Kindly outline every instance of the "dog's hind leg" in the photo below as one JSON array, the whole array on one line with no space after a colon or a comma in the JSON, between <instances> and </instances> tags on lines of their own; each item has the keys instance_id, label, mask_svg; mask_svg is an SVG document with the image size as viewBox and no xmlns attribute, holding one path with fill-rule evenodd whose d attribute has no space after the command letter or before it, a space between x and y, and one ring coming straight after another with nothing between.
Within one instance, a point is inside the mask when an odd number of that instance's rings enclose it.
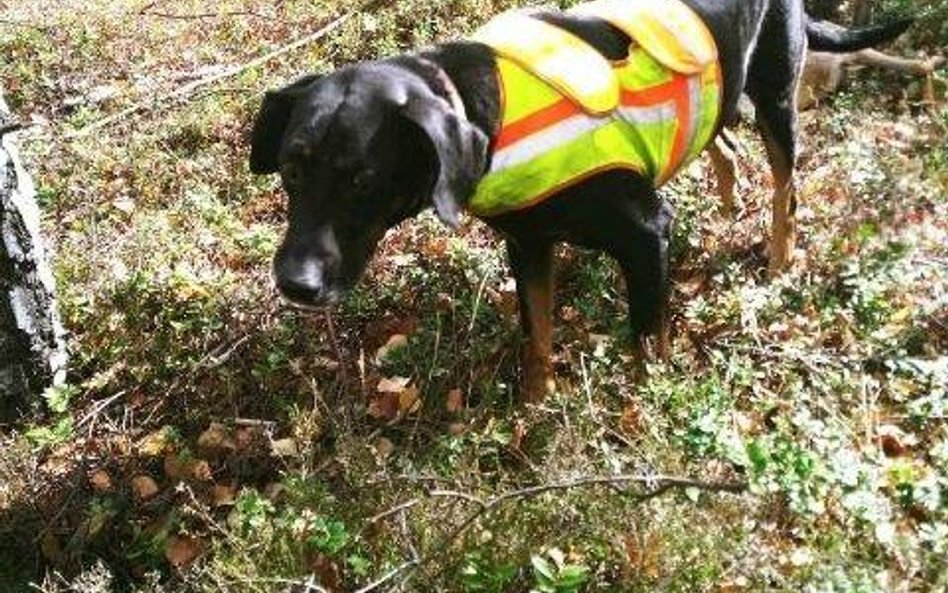
<instances>
[{"instance_id":1,"label":"dog's hind leg","mask_svg":"<svg viewBox=\"0 0 948 593\"><path fill-rule=\"evenodd\" d=\"M775 184L772 208L772 228L769 270L773 276L787 268L791 261L795 244L797 199L794 175L797 153L797 118L795 98L806 51L806 41L803 22L798 15L789 14L782 18L771 18L762 29L758 47L751 62L746 91L755 105L757 123L764 141Z\"/></svg>"},{"instance_id":2,"label":"dog's hind leg","mask_svg":"<svg viewBox=\"0 0 948 593\"><path fill-rule=\"evenodd\" d=\"M779 130L785 130L790 124L775 117L771 120L758 114L758 125L764 140L774 180L775 187L772 203L771 240L769 264L769 271L772 276L776 276L788 267L791 262L796 239L796 217L797 199L794 172L795 154L782 138L787 137Z\"/></svg>"},{"instance_id":3,"label":"dog's hind leg","mask_svg":"<svg viewBox=\"0 0 948 593\"><path fill-rule=\"evenodd\" d=\"M735 207L735 188L737 180L737 158L734 147L735 143L731 133L724 127L720 133L708 147L707 151L710 158L717 182L719 195L721 199L721 207L724 214L729 217L734 215Z\"/></svg>"},{"instance_id":4,"label":"dog's hind leg","mask_svg":"<svg viewBox=\"0 0 948 593\"><path fill-rule=\"evenodd\" d=\"M555 389L551 359L552 351L553 273L553 244L544 240L531 241L526 239L511 237L506 242L509 260L516 282L522 328L526 335L521 351L524 397L529 402L540 402Z\"/></svg>"}]
</instances>

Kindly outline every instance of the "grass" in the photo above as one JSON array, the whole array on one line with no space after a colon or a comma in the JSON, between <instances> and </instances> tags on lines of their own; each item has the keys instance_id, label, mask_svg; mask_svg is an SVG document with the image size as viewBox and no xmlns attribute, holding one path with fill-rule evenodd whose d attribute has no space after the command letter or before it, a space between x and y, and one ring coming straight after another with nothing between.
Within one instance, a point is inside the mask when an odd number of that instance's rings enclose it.
<instances>
[{"instance_id":1,"label":"grass","mask_svg":"<svg viewBox=\"0 0 948 593\"><path fill-rule=\"evenodd\" d=\"M0 427L0 590L83 591L283 591L311 582L331 591L352 591L399 571L382 585L420 591L939 591L947 587L948 515L948 325L945 263L948 259L948 163L943 145L948 123L944 104L925 112L895 91L903 81L869 77L803 118L800 257L792 271L774 282L764 278L770 178L754 131L742 128L742 211L734 221L722 219L706 162L689 167L666 191L676 207L672 354L638 382L624 340L624 290L612 262L595 254L564 248L558 274L555 364L560 392L540 407L518 403L516 297L498 240L478 222L453 235L428 214L389 233L360 288L331 313L307 316L280 305L269 278L269 261L283 228L283 199L274 179L253 178L246 170L246 132L261 92L300 74L458 36L510 2L411 0L360 14L321 42L79 138L69 132L223 67L240 64L326 24L342 3L240 1L155 3L124 1L9 5L0 32L0 80L15 111L39 124L20 137L44 210L73 358L68 387L49 393L22 421ZM748 481L741 495L681 487L651 497L649 483L566 488L513 497L480 512L478 504L535 485L613 474L668 474L708 481Z\"/></svg>"}]
</instances>

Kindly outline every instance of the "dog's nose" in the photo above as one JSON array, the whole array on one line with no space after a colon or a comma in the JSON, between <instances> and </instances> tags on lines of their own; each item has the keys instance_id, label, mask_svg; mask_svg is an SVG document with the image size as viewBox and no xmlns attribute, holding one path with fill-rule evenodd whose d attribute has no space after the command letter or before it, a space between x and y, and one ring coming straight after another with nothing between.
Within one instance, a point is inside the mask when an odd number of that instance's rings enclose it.
<instances>
[{"instance_id":1,"label":"dog's nose","mask_svg":"<svg viewBox=\"0 0 948 593\"><path fill-rule=\"evenodd\" d=\"M294 304L304 306L317 306L322 304L327 300L325 288L322 285L310 284L298 278L277 277L277 287L281 294L288 300Z\"/></svg>"},{"instance_id":2,"label":"dog's nose","mask_svg":"<svg viewBox=\"0 0 948 593\"><path fill-rule=\"evenodd\" d=\"M274 274L278 290L288 300L294 304L302 306L317 306L325 304L331 299L332 292L328 285L328 263L314 257L301 256L281 251L274 260Z\"/></svg>"}]
</instances>

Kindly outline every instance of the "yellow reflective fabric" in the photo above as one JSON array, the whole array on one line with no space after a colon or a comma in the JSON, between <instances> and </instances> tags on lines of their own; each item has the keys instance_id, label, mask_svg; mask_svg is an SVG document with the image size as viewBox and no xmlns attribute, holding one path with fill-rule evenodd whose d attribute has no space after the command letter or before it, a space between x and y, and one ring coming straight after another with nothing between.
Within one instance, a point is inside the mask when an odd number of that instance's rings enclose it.
<instances>
[{"instance_id":1,"label":"yellow reflective fabric","mask_svg":"<svg viewBox=\"0 0 948 593\"><path fill-rule=\"evenodd\" d=\"M704 22L686 5L679 0L595 0L578 5L570 10L571 14L596 16L609 22L624 32L654 57L659 63L676 72L687 74L700 73L718 59L716 45Z\"/></svg>"},{"instance_id":2,"label":"yellow reflective fabric","mask_svg":"<svg viewBox=\"0 0 948 593\"><path fill-rule=\"evenodd\" d=\"M632 169L659 186L684 164L697 155L714 133L720 108L720 71L715 59L696 72L679 72L671 69L651 50L633 43L627 59L609 66L610 75L618 88L616 106L606 113L594 114L587 107L582 84L564 85L559 79L580 76L577 66L588 52L584 50L563 59L572 64L568 74L552 75L548 69L539 74L530 62L530 51L510 60L502 51L497 60L499 81L503 97L501 127L495 140L490 170L481 181L467 207L476 215L489 216L535 205L551 195L594 174L611 169ZM713 42L703 55L717 55ZM520 36L523 29L507 30L507 35ZM596 58L590 62L597 64L604 58L594 50ZM562 52L578 47L571 43ZM500 27L490 37L499 36ZM508 50L517 44L506 44Z\"/></svg>"},{"instance_id":3,"label":"yellow reflective fabric","mask_svg":"<svg viewBox=\"0 0 948 593\"><path fill-rule=\"evenodd\" d=\"M526 11L514 10L497 16L473 34L472 39L491 46L499 55L518 63L562 93L572 98L591 114L605 114L616 108L619 100L619 87L609 63L599 52L571 33L553 25L532 17Z\"/></svg>"}]
</instances>

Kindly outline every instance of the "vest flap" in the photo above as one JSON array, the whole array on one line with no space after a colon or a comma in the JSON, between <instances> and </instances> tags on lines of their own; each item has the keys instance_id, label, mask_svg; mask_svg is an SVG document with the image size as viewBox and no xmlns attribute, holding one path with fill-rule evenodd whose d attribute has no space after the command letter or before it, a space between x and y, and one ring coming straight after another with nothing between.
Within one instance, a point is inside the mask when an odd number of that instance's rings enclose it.
<instances>
[{"instance_id":1,"label":"vest flap","mask_svg":"<svg viewBox=\"0 0 948 593\"><path fill-rule=\"evenodd\" d=\"M619 99L619 85L610 63L591 46L569 32L531 16L525 11L510 11L493 19L473 34L472 39L490 46L500 55L519 65L574 101L590 114L601 115L611 112L617 107Z\"/></svg>"},{"instance_id":2,"label":"vest flap","mask_svg":"<svg viewBox=\"0 0 948 593\"><path fill-rule=\"evenodd\" d=\"M686 5L680 0L594 0L577 6L569 11L574 14L598 17L609 22L624 32L660 63L674 71L685 74L695 74L701 72L717 60L717 49L714 40L703 21Z\"/></svg>"}]
</instances>

